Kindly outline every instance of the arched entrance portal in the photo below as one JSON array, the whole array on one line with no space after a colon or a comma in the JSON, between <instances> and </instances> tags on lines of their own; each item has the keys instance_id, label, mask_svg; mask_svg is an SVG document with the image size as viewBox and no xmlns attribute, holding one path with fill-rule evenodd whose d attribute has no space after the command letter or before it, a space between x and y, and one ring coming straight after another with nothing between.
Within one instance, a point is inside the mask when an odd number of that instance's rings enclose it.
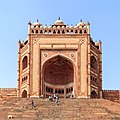
<instances>
[{"instance_id":1,"label":"arched entrance portal","mask_svg":"<svg viewBox=\"0 0 120 120\"><path fill-rule=\"evenodd\" d=\"M93 90L91 93L91 98L97 98L97 93Z\"/></svg>"},{"instance_id":2,"label":"arched entrance portal","mask_svg":"<svg viewBox=\"0 0 120 120\"><path fill-rule=\"evenodd\" d=\"M22 98L27 98L27 91L25 89L22 93Z\"/></svg>"},{"instance_id":3,"label":"arched entrance portal","mask_svg":"<svg viewBox=\"0 0 120 120\"><path fill-rule=\"evenodd\" d=\"M74 74L74 71L72 63L68 60L60 56L56 56L56 57L50 59L46 62L44 63L43 70L43 79L44 93L45 97L48 97L49 95L53 95L54 93L59 94L59 97L69 97L73 91Z\"/></svg>"}]
</instances>

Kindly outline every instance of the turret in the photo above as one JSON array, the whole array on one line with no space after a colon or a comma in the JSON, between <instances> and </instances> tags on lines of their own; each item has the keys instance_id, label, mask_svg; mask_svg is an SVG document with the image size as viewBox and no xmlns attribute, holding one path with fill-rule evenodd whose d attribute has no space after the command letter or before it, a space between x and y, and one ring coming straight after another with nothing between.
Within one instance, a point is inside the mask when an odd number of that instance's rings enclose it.
<instances>
[{"instance_id":1,"label":"turret","mask_svg":"<svg viewBox=\"0 0 120 120\"><path fill-rule=\"evenodd\" d=\"M90 34L90 22L88 20L87 26L88 30L88 34Z\"/></svg>"},{"instance_id":2,"label":"turret","mask_svg":"<svg viewBox=\"0 0 120 120\"><path fill-rule=\"evenodd\" d=\"M31 21L29 21L28 24L28 34L32 33L31 32Z\"/></svg>"}]
</instances>

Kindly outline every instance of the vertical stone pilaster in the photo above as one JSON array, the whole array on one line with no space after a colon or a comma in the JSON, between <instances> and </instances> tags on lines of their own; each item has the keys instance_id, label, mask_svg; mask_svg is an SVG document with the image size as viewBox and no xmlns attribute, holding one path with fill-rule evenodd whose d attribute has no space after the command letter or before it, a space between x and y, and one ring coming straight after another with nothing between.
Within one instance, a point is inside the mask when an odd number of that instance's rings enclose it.
<instances>
[{"instance_id":1,"label":"vertical stone pilaster","mask_svg":"<svg viewBox=\"0 0 120 120\"><path fill-rule=\"evenodd\" d=\"M100 69L99 68L99 73L100 85L100 90L102 90L102 53L100 53L99 57L100 55L100 59L99 63L100 61L99 65Z\"/></svg>"},{"instance_id":2,"label":"vertical stone pilaster","mask_svg":"<svg viewBox=\"0 0 120 120\"><path fill-rule=\"evenodd\" d=\"M81 76L80 78L81 70L81 64L80 66L81 61L81 57L80 53L81 47L80 43L78 43L78 47L77 56L77 71L76 69L77 73L77 78L75 86L76 86L75 93L76 93L76 97L79 97L80 96L81 88Z\"/></svg>"},{"instance_id":3,"label":"vertical stone pilaster","mask_svg":"<svg viewBox=\"0 0 120 120\"><path fill-rule=\"evenodd\" d=\"M87 89L88 87L87 91L88 89L87 94L88 98L90 98L91 92L91 88L90 90L91 86L90 81L91 83L90 74L90 36L88 36L88 46L87 44L88 50L86 51L88 51L87 55L88 55L87 59L88 59L87 64L88 66L87 67L88 71L87 69L88 73L87 74L88 78L87 81L88 79L87 84Z\"/></svg>"},{"instance_id":4,"label":"vertical stone pilaster","mask_svg":"<svg viewBox=\"0 0 120 120\"><path fill-rule=\"evenodd\" d=\"M31 81L31 36L32 35L28 34L28 69L29 75L28 79L27 86L28 97L32 96L31 95L31 88L32 88L31 84L32 86Z\"/></svg>"},{"instance_id":5,"label":"vertical stone pilaster","mask_svg":"<svg viewBox=\"0 0 120 120\"><path fill-rule=\"evenodd\" d=\"M20 63L21 59L20 50L21 41L19 39L18 46L18 68L17 75L18 73L17 78L17 86L18 84L17 91L17 97L20 97L20 73L21 75L20 68Z\"/></svg>"},{"instance_id":6,"label":"vertical stone pilaster","mask_svg":"<svg viewBox=\"0 0 120 120\"><path fill-rule=\"evenodd\" d=\"M38 44L38 92L39 98L41 95L41 62L40 49L40 44Z\"/></svg>"}]
</instances>

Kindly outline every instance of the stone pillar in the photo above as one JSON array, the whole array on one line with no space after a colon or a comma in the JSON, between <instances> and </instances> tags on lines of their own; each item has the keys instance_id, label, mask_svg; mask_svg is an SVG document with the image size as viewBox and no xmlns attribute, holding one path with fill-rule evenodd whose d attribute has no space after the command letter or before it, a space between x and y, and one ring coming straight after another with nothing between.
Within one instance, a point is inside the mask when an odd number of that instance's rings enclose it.
<instances>
[{"instance_id":1,"label":"stone pillar","mask_svg":"<svg viewBox=\"0 0 120 120\"><path fill-rule=\"evenodd\" d=\"M20 50L21 41L19 39L18 46L18 68L17 75L18 73L17 78L17 85L18 83L17 92L17 97L20 97L20 63L21 59Z\"/></svg>"},{"instance_id":2,"label":"stone pillar","mask_svg":"<svg viewBox=\"0 0 120 120\"><path fill-rule=\"evenodd\" d=\"M64 99L66 96L66 86L64 89Z\"/></svg>"},{"instance_id":3,"label":"stone pillar","mask_svg":"<svg viewBox=\"0 0 120 120\"><path fill-rule=\"evenodd\" d=\"M88 34L90 34L90 24L88 20L87 26L88 30Z\"/></svg>"},{"instance_id":4,"label":"stone pillar","mask_svg":"<svg viewBox=\"0 0 120 120\"><path fill-rule=\"evenodd\" d=\"M38 87L39 85L38 90L38 94L40 98L41 95L41 71L42 73L41 68L41 62L40 49L40 44L38 44L38 67L39 65L38 70Z\"/></svg>"},{"instance_id":5,"label":"stone pillar","mask_svg":"<svg viewBox=\"0 0 120 120\"><path fill-rule=\"evenodd\" d=\"M31 95L31 89L30 85L33 85L29 83L31 82L31 22L29 22L28 25L28 70L29 68L28 72L29 70L29 75L27 85L27 95L28 93L27 97L30 97Z\"/></svg>"},{"instance_id":6,"label":"stone pillar","mask_svg":"<svg viewBox=\"0 0 120 120\"><path fill-rule=\"evenodd\" d=\"M100 90L102 90L102 43L103 42L99 41L99 47L100 51L99 58L100 59L99 64L99 69L100 67L99 72L100 85Z\"/></svg>"},{"instance_id":7,"label":"stone pillar","mask_svg":"<svg viewBox=\"0 0 120 120\"><path fill-rule=\"evenodd\" d=\"M87 95L89 99L91 95L91 88L90 90L91 86L91 81L90 68L90 36L88 36L88 77L87 84L88 90L87 88L88 92L88 94Z\"/></svg>"},{"instance_id":8,"label":"stone pillar","mask_svg":"<svg viewBox=\"0 0 120 120\"><path fill-rule=\"evenodd\" d=\"M81 89L81 80L80 73L81 75L80 65L81 61L80 48L81 47L80 43L78 43L78 47L77 56L77 70L76 68L77 77L75 81L76 82L74 88L75 93L75 97L77 97L77 99L80 95Z\"/></svg>"}]
</instances>

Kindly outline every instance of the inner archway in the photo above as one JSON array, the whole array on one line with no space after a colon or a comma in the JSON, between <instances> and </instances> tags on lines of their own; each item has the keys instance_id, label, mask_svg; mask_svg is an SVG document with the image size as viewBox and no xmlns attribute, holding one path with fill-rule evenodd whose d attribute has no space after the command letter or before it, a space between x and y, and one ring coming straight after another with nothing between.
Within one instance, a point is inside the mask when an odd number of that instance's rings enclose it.
<instances>
[{"instance_id":1,"label":"inner archway","mask_svg":"<svg viewBox=\"0 0 120 120\"><path fill-rule=\"evenodd\" d=\"M22 93L22 98L27 98L27 91L25 89Z\"/></svg>"},{"instance_id":2,"label":"inner archway","mask_svg":"<svg viewBox=\"0 0 120 120\"><path fill-rule=\"evenodd\" d=\"M97 93L93 90L91 93L91 98L97 98Z\"/></svg>"},{"instance_id":3,"label":"inner archway","mask_svg":"<svg viewBox=\"0 0 120 120\"><path fill-rule=\"evenodd\" d=\"M54 94L54 93L59 94L59 97L69 97L73 91L74 74L74 70L73 65L69 60L65 58L60 56L55 56L57 57L54 57L45 62L43 68L43 76L44 80L43 80L44 85L44 89L45 97L47 97Z\"/></svg>"}]
</instances>

